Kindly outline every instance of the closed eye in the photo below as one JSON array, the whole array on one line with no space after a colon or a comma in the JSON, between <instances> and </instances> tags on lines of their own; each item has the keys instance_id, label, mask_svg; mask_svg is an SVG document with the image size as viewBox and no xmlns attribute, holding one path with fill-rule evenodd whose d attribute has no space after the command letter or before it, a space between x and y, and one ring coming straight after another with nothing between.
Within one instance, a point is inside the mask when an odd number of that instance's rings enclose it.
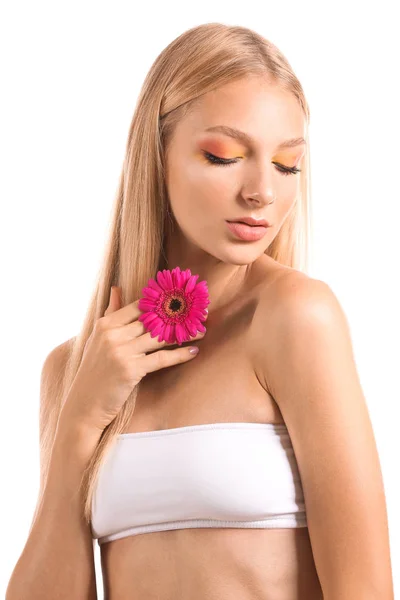
<instances>
[{"instance_id":1,"label":"closed eye","mask_svg":"<svg viewBox=\"0 0 400 600\"><path fill-rule=\"evenodd\" d=\"M222 166L227 166L238 163L240 159L224 159L220 157L214 155L206 151L202 151L207 161L212 164ZM274 162L279 172L280 172L285 176L292 174L297 174L302 170L296 167L287 167L278 163Z\"/></svg>"}]
</instances>

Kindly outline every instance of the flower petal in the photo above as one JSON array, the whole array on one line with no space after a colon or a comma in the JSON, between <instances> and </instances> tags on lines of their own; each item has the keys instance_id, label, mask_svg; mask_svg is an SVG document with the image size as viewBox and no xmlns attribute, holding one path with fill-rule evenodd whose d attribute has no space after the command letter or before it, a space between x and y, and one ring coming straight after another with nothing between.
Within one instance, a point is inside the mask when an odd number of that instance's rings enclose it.
<instances>
[{"instance_id":1,"label":"flower petal","mask_svg":"<svg viewBox=\"0 0 400 600\"><path fill-rule=\"evenodd\" d=\"M202 311L207 307L207 303L203 300L199 299L201 300L196 299L198 300L192 302L190 306L191 308L196 309Z\"/></svg>"},{"instance_id":2,"label":"flower petal","mask_svg":"<svg viewBox=\"0 0 400 600\"><path fill-rule=\"evenodd\" d=\"M146 296L147 296L151 299L158 299L160 296L160 292L157 291L153 289L149 286L148 286L144 288L143 287L142 294Z\"/></svg>"},{"instance_id":3,"label":"flower petal","mask_svg":"<svg viewBox=\"0 0 400 600\"><path fill-rule=\"evenodd\" d=\"M197 329L195 325L190 319L191 318L187 318L185 321L185 326L190 336L195 337L197 334Z\"/></svg>"},{"instance_id":4,"label":"flower petal","mask_svg":"<svg viewBox=\"0 0 400 600\"><path fill-rule=\"evenodd\" d=\"M175 343L176 340L175 325L176 324L173 323L169 324L169 328L170 326L168 341L170 343Z\"/></svg>"},{"instance_id":5,"label":"flower petal","mask_svg":"<svg viewBox=\"0 0 400 600\"><path fill-rule=\"evenodd\" d=\"M160 318L157 313L153 312L149 312L142 315L140 315L144 318L140 319L140 316L139 318L143 324L147 327L149 327L152 322Z\"/></svg>"},{"instance_id":6,"label":"flower petal","mask_svg":"<svg viewBox=\"0 0 400 600\"><path fill-rule=\"evenodd\" d=\"M158 341L161 342L166 340L166 336L165 332L166 328L166 324L164 323L163 322L163 326L158 337Z\"/></svg>"},{"instance_id":7,"label":"flower petal","mask_svg":"<svg viewBox=\"0 0 400 600\"><path fill-rule=\"evenodd\" d=\"M165 276L164 271L158 271L156 277L157 277L157 281L161 288L164 290L168 289L167 286L167 284Z\"/></svg>"},{"instance_id":8,"label":"flower petal","mask_svg":"<svg viewBox=\"0 0 400 600\"><path fill-rule=\"evenodd\" d=\"M147 285L160 293L162 292L162 289L155 280L156 279L150 278L147 284Z\"/></svg>"},{"instance_id":9,"label":"flower petal","mask_svg":"<svg viewBox=\"0 0 400 600\"><path fill-rule=\"evenodd\" d=\"M172 274L173 286L177 288L180 288L181 286L181 271L179 267L177 267L172 270Z\"/></svg>"},{"instance_id":10,"label":"flower petal","mask_svg":"<svg viewBox=\"0 0 400 600\"><path fill-rule=\"evenodd\" d=\"M139 302L138 305L139 310L144 311L153 311L157 308L155 304L152 300L145 298L142 297Z\"/></svg>"},{"instance_id":11,"label":"flower petal","mask_svg":"<svg viewBox=\"0 0 400 600\"><path fill-rule=\"evenodd\" d=\"M153 326L151 328L152 333L151 337L154 337L160 333L164 327L164 321L163 323L162 319L159 319L157 323Z\"/></svg>"},{"instance_id":12,"label":"flower petal","mask_svg":"<svg viewBox=\"0 0 400 600\"><path fill-rule=\"evenodd\" d=\"M173 282L172 275L170 270L164 270L166 285L167 286L166 289L171 290L173 287Z\"/></svg>"},{"instance_id":13,"label":"flower petal","mask_svg":"<svg viewBox=\"0 0 400 600\"><path fill-rule=\"evenodd\" d=\"M190 316L191 318L196 317L199 319L200 319L204 317L204 314L202 310L198 310L198 309L192 307L192 308L190 311Z\"/></svg>"},{"instance_id":14,"label":"flower petal","mask_svg":"<svg viewBox=\"0 0 400 600\"><path fill-rule=\"evenodd\" d=\"M169 342L171 331L171 324L166 322L164 332L164 337L165 341Z\"/></svg>"},{"instance_id":15,"label":"flower petal","mask_svg":"<svg viewBox=\"0 0 400 600\"><path fill-rule=\"evenodd\" d=\"M191 293L194 289L196 284L196 282L199 276L197 273L196 275L194 275L190 276L186 284L185 289L185 293L187 294Z\"/></svg>"},{"instance_id":16,"label":"flower petal","mask_svg":"<svg viewBox=\"0 0 400 600\"><path fill-rule=\"evenodd\" d=\"M177 323L175 329L176 337L178 344L180 344L185 341L187 341L187 333L185 328L179 323Z\"/></svg>"},{"instance_id":17,"label":"flower petal","mask_svg":"<svg viewBox=\"0 0 400 600\"><path fill-rule=\"evenodd\" d=\"M186 286L187 282L190 278L192 275L190 269L186 269L186 270L181 272L181 286L183 290Z\"/></svg>"},{"instance_id":18,"label":"flower petal","mask_svg":"<svg viewBox=\"0 0 400 600\"><path fill-rule=\"evenodd\" d=\"M197 329L198 331L205 332L206 330L206 329L200 320L194 316L190 318L192 319L191 320Z\"/></svg>"}]
</instances>

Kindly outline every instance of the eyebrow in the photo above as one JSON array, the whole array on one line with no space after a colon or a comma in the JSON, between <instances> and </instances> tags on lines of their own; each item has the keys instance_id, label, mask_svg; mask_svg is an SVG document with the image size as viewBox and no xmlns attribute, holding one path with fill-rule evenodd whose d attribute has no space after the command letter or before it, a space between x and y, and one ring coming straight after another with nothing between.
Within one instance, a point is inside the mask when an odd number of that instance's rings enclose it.
<instances>
[{"instance_id":1,"label":"eyebrow","mask_svg":"<svg viewBox=\"0 0 400 600\"><path fill-rule=\"evenodd\" d=\"M242 131L228 126L222 125L216 125L218 126L209 127L204 131L211 132L217 132L221 133L245 143L249 144L250 146L253 141L252 137ZM298 137L283 142L277 146L278 149L287 148L291 148L297 146L301 144L306 144L306 140L302 137Z\"/></svg>"}]
</instances>

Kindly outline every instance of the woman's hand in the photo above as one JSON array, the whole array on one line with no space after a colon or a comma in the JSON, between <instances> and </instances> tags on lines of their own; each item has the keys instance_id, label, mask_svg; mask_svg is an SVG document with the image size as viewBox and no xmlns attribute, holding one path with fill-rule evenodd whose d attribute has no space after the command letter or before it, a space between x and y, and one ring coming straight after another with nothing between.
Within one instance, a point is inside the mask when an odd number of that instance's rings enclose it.
<instances>
[{"instance_id":1,"label":"woman's hand","mask_svg":"<svg viewBox=\"0 0 400 600\"><path fill-rule=\"evenodd\" d=\"M175 345L151 337L138 318L141 313L138 307L139 299L121 309L121 301L118 287L112 287L108 306L103 316L97 320L85 347L81 362L62 409L62 416L67 415L70 423L81 426L82 425L102 432L109 423L114 420L134 388L147 373L191 360L196 355L190 353L188 347L181 347L174 349L162 349L166 346ZM206 333L199 332L192 340L202 339Z\"/></svg>"}]
</instances>

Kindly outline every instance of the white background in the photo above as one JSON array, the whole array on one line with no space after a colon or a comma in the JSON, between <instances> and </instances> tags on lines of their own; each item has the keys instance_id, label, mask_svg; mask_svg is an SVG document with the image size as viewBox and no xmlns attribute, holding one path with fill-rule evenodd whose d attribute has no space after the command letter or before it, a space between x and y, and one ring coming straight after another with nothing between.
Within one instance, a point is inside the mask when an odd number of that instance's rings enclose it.
<instances>
[{"instance_id":1,"label":"white background","mask_svg":"<svg viewBox=\"0 0 400 600\"><path fill-rule=\"evenodd\" d=\"M201 23L216 21L251 27L272 41L283 51L302 83L311 108L312 211L314 232L311 275L327 282L338 296L350 323L357 364L375 432L385 484L395 585L399 591L400 540L398 508L399 404L399 240L399 46L398 23L394 17L395 2L346 2L333 4L306 2L175 3L91 2L17 2L2 2L0 19L1 81L1 180L0 240L1 274L1 479L2 483L0 593L3 597L11 572L25 544L37 498L39 479L38 424L40 371L44 360L52 348L75 335L84 315L99 264L112 203L123 158L126 138L138 92L149 67L163 48L186 29ZM99 549L95 546L99 595L102 599Z\"/></svg>"}]
</instances>

